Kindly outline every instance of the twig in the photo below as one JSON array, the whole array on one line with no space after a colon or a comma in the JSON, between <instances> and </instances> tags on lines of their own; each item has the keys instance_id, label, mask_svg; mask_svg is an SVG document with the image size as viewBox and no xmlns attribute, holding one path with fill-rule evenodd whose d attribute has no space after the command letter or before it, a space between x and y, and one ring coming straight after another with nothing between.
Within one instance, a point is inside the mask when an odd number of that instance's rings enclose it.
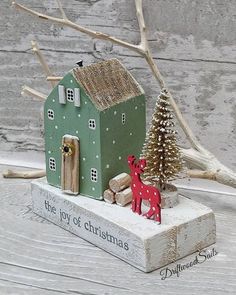
<instances>
[{"instance_id":1,"label":"twig","mask_svg":"<svg viewBox=\"0 0 236 295\"><path fill-rule=\"evenodd\" d=\"M57 81L57 82L63 79L63 77L52 76L48 76L47 79L47 81Z\"/></svg>"},{"instance_id":2,"label":"twig","mask_svg":"<svg viewBox=\"0 0 236 295\"><path fill-rule=\"evenodd\" d=\"M32 49L33 53L34 52L43 68L46 75L47 76L53 76L53 75L47 63L46 62L42 53L38 46L36 41L31 41ZM56 84L54 81L50 81L51 83L52 88L54 88Z\"/></svg>"},{"instance_id":3,"label":"twig","mask_svg":"<svg viewBox=\"0 0 236 295\"><path fill-rule=\"evenodd\" d=\"M159 83L161 88L167 88L164 79L161 74L158 68L153 59L151 52L149 48L147 37L147 33L143 14L142 4L142 0L135 0L137 16L138 21L140 30L141 40L140 46L143 50L145 52L144 56L156 79ZM192 146L198 150L202 150L202 148L200 144L189 127L178 107L170 92L168 91L169 95L169 99L177 119L186 136L190 142Z\"/></svg>"},{"instance_id":4,"label":"twig","mask_svg":"<svg viewBox=\"0 0 236 295\"><path fill-rule=\"evenodd\" d=\"M214 155L209 152L207 154L201 151L201 152L198 151L192 148L188 149L181 149L181 152L183 156L183 159L187 162L192 166L196 167L202 170L201 173L199 171L198 176L198 178L202 178L201 177L205 178L204 173L205 171L205 175L214 175L214 179L211 180L215 180L220 183L236 188L236 173L235 173L220 162ZM194 176L194 172L191 177L197 177L197 176Z\"/></svg>"},{"instance_id":5,"label":"twig","mask_svg":"<svg viewBox=\"0 0 236 295\"><path fill-rule=\"evenodd\" d=\"M68 19L63 8L60 0L56 0L59 8L61 12L62 18L66 20L68 20Z\"/></svg>"},{"instance_id":6,"label":"twig","mask_svg":"<svg viewBox=\"0 0 236 295\"><path fill-rule=\"evenodd\" d=\"M25 86L22 87L22 91L21 94L24 95L29 94L27 95L32 95L37 98L41 100L46 100L47 96L44 94L43 94L40 92L25 85Z\"/></svg>"},{"instance_id":7,"label":"twig","mask_svg":"<svg viewBox=\"0 0 236 295\"><path fill-rule=\"evenodd\" d=\"M23 171L7 170L7 171L3 173L3 177L6 178L24 178L24 179L39 178L44 177L46 175L46 171L44 170L37 170Z\"/></svg>"},{"instance_id":8,"label":"twig","mask_svg":"<svg viewBox=\"0 0 236 295\"><path fill-rule=\"evenodd\" d=\"M192 178L199 178L203 179L216 180L216 174L217 173L208 171L194 170L188 170L187 173L188 176Z\"/></svg>"},{"instance_id":9,"label":"twig","mask_svg":"<svg viewBox=\"0 0 236 295\"><path fill-rule=\"evenodd\" d=\"M42 19L47 20L66 26L70 27L76 30L86 34L92 37L93 38L101 39L110 41L114 43L133 50L140 54L144 55L144 53L140 46L131 44L127 42L123 41L119 39L103 33L94 31L92 30L79 25L67 19L63 19L54 17L35 11L15 2L12 2L12 5L19 9L20 9L27 12L32 15L36 16Z\"/></svg>"},{"instance_id":10,"label":"twig","mask_svg":"<svg viewBox=\"0 0 236 295\"><path fill-rule=\"evenodd\" d=\"M141 49L146 60L149 65L149 66L152 71L154 76L160 85L161 88L166 88L165 83L163 78L153 59L150 49L148 44L146 27L143 14L142 4L142 0L135 0L136 9L136 13L138 21L140 31L141 41L139 46Z\"/></svg>"}]
</instances>

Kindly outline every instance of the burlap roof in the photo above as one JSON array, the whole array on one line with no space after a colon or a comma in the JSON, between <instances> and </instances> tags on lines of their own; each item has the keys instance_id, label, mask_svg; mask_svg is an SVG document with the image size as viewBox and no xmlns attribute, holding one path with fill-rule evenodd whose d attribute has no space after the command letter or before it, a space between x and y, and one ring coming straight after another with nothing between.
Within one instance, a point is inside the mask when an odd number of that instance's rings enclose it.
<instances>
[{"instance_id":1,"label":"burlap roof","mask_svg":"<svg viewBox=\"0 0 236 295\"><path fill-rule=\"evenodd\" d=\"M73 69L73 73L75 78L78 82L84 89L87 95L90 97L96 108L102 111L112 106L125 101L129 100L130 98L138 96L144 93L141 87L128 71L124 67L117 59L109 59L111 60L104 61L86 66Z\"/></svg>"}]
</instances>

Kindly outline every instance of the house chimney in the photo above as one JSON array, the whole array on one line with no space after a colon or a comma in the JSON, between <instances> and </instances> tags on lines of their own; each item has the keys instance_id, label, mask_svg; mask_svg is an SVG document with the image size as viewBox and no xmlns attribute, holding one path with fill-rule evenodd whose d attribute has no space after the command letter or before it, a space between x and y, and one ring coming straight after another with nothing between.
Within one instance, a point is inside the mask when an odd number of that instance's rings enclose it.
<instances>
[{"instance_id":1,"label":"house chimney","mask_svg":"<svg viewBox=\"0 0 236 295\"><path fill-rule=\"evenodd\" d=\"M76 63L79 67L83 67L83 60L80 60Z\"/></svg>"}]
</instances>

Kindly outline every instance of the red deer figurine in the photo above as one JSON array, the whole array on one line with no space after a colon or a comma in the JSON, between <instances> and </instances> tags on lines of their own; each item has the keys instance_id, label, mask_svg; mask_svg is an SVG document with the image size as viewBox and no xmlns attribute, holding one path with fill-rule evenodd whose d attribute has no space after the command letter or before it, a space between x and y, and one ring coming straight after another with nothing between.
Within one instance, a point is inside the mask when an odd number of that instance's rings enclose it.
<instances>
[{"instance_id":1,"label":"red deer figurine","mask_svg":"<svg viewBox=\"0 0 236 295\"><path fill-rule=\"evenodd\" d=\"M132 211L138 213L140 216L141 210L142 200L148 200L150 204L150 208L148 212L142 215L149 219L153 216L155 221L161 222L161 206L160 208L161 201L161 197L160 193L158 189L152 186L144 184L141 179L139 175L143 173L146 166L146 159L141 159L135 164L136 157L131 154L128 158L128 164L131 172L130 175L132 180L131 183L131 187L133 195L132 202Z\"/></svg>"}]
</instances>

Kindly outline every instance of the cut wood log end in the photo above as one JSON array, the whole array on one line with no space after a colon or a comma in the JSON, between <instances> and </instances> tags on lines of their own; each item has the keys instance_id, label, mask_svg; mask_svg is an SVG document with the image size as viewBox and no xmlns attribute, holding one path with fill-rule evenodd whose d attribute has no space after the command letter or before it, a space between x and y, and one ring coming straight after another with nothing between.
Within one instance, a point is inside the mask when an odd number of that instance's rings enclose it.
<instances>
[{"instance_id":1,"label":"cut wood log end","mask_svg":"<svg viewBox=\"0 0 236 295\"><path fill-rule=\"evenodd\" d=\"M116 199L115 201L115 193L109 189L108 189L106 190L105 190L103 195L104 199L104 201L111 204L115 203Z\"/></svg>"},{"instance_id":2,"label":"cut wood log end","mask_svg":"<svg viewBox=\"0 0 236 295\"><path fill-rule=\"evenodd\" d=\"M131 203L132 199L132 191L130 187L122 191L115 194L116 203L120 206L125 206L130 203Z\"/></svg>"},{"instance_id":3,"label":"cut wood log end","mask_svg":"<svg viewBox=\"0 0 236 295\"><path fill-rule=\"evenodd\" d=\"M129 174L125 173L121 173L113 178L109 181L109 186L111 190L115 193L117 193L121 191L130 186L131 180L131 178Z\"/></svg>"}]
</instances>

